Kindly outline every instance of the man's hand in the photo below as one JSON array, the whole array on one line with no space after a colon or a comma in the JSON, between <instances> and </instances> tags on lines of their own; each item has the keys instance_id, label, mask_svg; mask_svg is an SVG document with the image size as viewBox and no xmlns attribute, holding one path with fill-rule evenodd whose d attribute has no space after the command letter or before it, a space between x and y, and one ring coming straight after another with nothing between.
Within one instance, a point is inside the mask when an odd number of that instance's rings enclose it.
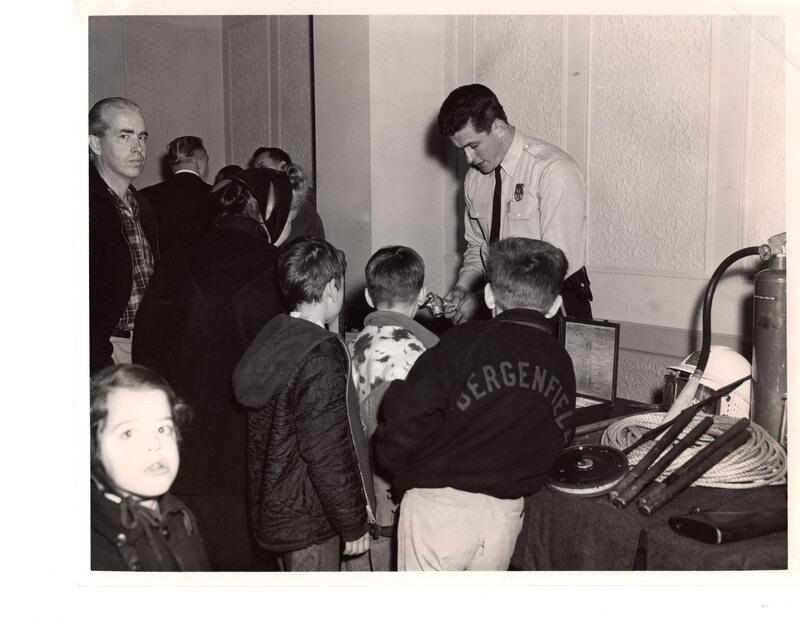
<instances>
[{"instance_id":1,"label":"man's hand","mask_svg":"<svg viewBox=\"0 0 800 618\"><path fill-rule=\"evenodd\" d=\"M362 554L369 549L370 534L367 532L360 538L358 540L345 542L343 554L349 556Z\"/></svg>"},{"instance_id":2,"label":"man's hand","mask_svg":"<svg viewBox=\"0 0 800 618\"><path fill-rule=\"evenodd\" d=\"M468 291L464 288L460 286L456 286L452 289L444 297L444 315L448 318L453 319L463 298L468 294Z\"/></svg>"},{"instance_id":3,"label":"man's hand","mask_svg":"<svg viewBox=\"0 0 800 618\"><path fill-rule=\"evenodd\" d=\"M459 324L474 317L480 307L481 302L480 293L470 293L464 288L460 286L456 286L444 297L445 303L445 316L451 319L454 324Z\"/></svg>"}]
</instances>

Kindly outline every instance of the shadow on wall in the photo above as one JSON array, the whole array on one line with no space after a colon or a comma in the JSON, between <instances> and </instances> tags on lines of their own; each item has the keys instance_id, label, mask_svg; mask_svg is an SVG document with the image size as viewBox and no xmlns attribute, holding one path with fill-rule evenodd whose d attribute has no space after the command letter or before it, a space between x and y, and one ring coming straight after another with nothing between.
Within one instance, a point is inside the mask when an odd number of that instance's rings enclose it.
<instances>
[{"instance_id":1,"label":"shadow on wall","mask_svg":"<svg viewBox=\"0 0 800 618\"><path fill-rule=\"evenodd\" d=\"M455 241L454 245L458 254L462 255L467 246L464 237L464 198L463 181L467 168L466 162L461 152L451 144L449 139L440 136L437 117L433 117L428 127L425 140L425 152L428 158L437 162L447 173L446 186L454 182L458 185L452 203L446 205L447 220L453 213L456 224L454 231L455 235ZM445 242L446 247L452 246L450 242Z\"/></svg>"}]
</instances>

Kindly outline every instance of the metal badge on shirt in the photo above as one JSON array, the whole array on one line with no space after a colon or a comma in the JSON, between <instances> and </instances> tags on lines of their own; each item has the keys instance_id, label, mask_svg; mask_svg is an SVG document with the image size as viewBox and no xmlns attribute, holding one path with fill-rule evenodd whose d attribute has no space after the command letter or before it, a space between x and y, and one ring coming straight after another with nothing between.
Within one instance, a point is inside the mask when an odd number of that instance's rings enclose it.
<instances>
[{"instance_id":1,"label":"metal badge on shirt","mask_svg":"<svg viewBox=\"0 0 800 618\"><path fill-rule=\"evenodd\" d=\"M523 197L524 193L524 183L518 183L515 187L514 196L514 200L517 201L521 201Z\"/></svg>"}]
</instances>

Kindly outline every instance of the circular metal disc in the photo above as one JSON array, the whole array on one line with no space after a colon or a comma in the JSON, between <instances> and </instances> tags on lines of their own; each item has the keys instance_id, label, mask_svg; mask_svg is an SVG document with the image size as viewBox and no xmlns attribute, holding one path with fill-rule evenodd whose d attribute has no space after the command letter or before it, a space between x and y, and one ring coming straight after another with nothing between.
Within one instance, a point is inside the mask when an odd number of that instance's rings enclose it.
<instances>
[{"instance_id":1,"label":"circular metal disc","mask_svg":"<svg viewBox=\"0 0 800 618\"><path fill-rule=\"evenodd\" d=\"M608 446L590 444L569 447L561 453L546 477L545 481L550 488L557 492L588 497L601 495L611 490L622 478L628 470L627 456L619 450Z\"/></svg>"}]
</instances>

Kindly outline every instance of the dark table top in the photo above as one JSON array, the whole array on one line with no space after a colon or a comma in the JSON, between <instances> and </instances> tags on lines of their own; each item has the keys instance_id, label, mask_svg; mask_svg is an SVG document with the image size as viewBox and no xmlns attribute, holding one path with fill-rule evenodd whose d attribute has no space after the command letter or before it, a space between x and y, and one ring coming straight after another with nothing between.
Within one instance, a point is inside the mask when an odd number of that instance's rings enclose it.
<instances>
[{"instance_id":1,"label":"dark table top","mask_svg":"<svg viewBox=\"0 0 800 618\"><path fill-rule=\"evenodd\" d=\"M514 568L521 570L583 570L602 571L644 569L651 570L713 570L786 569L788 560L786 531L719 545L707 544L678 534L668 526L670 516L688 514L695 506L704 511L751 511L781 507L787 504L787 486L772 486L743 490L690 487L650 517L642 515L634 504L622 510L614 508L606 496L586 498L560 494L546 488L525 500L525 520L511 563Z\"/></svg>"},{"instance_id":2,"label":"dark table top","mask_svg":"<svg viewBox=\"0 0 800 618\"><path fill-rule=\"evenodd\" d=\"M669 527L668 520L671 516L688 514L695 507L703 511L754 511L785 507L787 503L787 487L783 485L745 489L725 489L690 487L649 517L639 512L634 502L624 509L615 509L606 495L590 498L558 493L546 487L525 500L525 520L511 563L513 568L521 570L580 570L603 571L640 569L657 570L767 570L786 569L788 562L787 531L783 531L744 540L716 545L701 542L678 534ZM605 418L645 412L635 407L636 403L620 399L614 409L605 413ZM576 443L597 443L603 430L577 438ZM595 422L603 418L602 412L584 420L578 424Z\"/></svg>"}]
</instances>

